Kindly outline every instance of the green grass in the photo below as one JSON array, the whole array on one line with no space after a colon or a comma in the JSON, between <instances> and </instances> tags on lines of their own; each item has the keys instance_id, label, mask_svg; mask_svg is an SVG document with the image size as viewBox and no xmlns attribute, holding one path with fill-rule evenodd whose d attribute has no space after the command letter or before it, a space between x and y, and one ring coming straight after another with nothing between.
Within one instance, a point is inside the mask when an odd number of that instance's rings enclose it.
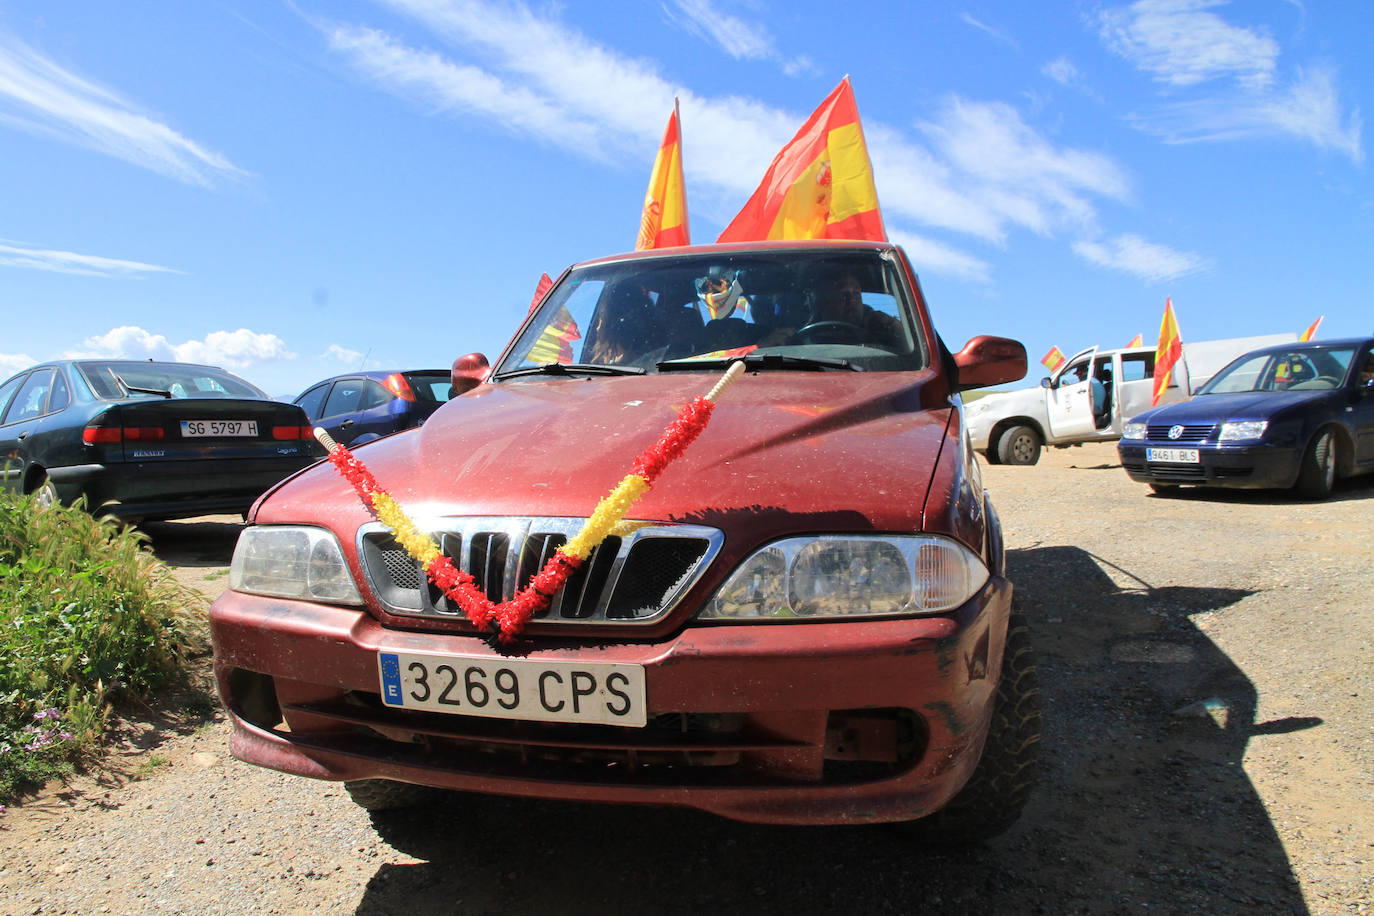
<instances>
[{"instance_id":1,"label":"green grass","mask_svg":"<svg viewBox=\"0 0 1374 916\"><path fill-rule=\"evenodd\" d=\"M179 583L146 547L144 536L111 520L93 518L79 507L38 509L29 497L0 491L0 809L23 788L70 770L74 762L94 750L115 701L143 696L183 674L189 652L205 644L203 596Z\"/></svg>"}]
</instances>

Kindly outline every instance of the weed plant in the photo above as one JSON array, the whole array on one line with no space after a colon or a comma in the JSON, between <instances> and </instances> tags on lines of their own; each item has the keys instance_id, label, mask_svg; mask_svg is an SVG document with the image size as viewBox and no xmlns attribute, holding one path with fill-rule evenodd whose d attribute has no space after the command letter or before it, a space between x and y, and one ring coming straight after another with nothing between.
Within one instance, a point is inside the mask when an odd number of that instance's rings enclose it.
<instances>
[{"instance_id":1,"label":"weed plant","mask_svg":"<svg viewBox=\"0 0 1374 916\"><path fill-rule=\"evenodd\" d=\"M145 536L110 519L94 519L81 506L40 508L29 496L0 491L0 807L22 787L65 771L95 744L105 725L112 701L141 696L183 673L189 653L205 644L203 596L179 583L145 546Z\"/></svg>"}]
</instances>

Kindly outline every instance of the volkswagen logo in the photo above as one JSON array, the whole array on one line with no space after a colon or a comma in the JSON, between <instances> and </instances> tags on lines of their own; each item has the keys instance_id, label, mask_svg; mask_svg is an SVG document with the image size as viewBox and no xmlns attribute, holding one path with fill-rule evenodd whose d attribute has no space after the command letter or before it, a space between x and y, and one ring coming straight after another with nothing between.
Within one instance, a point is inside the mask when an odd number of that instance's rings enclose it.
<instances>
[{"instance_id":1,"label":"volkswagen logo","mask_svg":"<svg viewBox=\"0 0 1374 916\"><path fill-rule=\"evenodd\" d=\"M1169 439L1176 440L1180 438L1184 431L1184 427L1181 425L1174 425L1169 428L1167 435Z\"/></svg>"}]
</instances>

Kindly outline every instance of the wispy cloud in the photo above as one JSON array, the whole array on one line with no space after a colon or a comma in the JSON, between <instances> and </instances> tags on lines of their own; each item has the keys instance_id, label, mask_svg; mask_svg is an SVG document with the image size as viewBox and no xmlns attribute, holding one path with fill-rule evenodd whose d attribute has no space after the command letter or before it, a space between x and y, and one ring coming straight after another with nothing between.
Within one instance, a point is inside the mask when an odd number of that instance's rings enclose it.
<instances>
[{"instance_id":1,"label":"wispy cloud","mask_svg":"<svg viewBox=\"0 0 1374 916\"><path fill-rule=\"evenodd\" d=\"M1228 0L1139 0L1128 7L1106 10L1100 14L1102 36L1111 49L1153 75L1156 80L1174 86L1187 86L1218 78L1231 78L1254 89L1269 85L1274 77L1279 44L1263 31L1234 26L1208 10L1226 5Z\"/></svg>"},{"instance_id":2,"label":"wispy cloud","mask_svg":"<svg viewBox=\"0 0 1374 916\"><path fill-rule=\"evenodd\" d=\"M1109 47L1168 87L1174 99L1157 108L1135 113L1129 118L1134 125L1174 143L1291 136L1363 163L1362 120L1358 107L1346 112L1341 102L1334 69L1320 65L1297 69L1289 80L1279 77L1280 44L1263 31L1232 25L1210 10L1227 5L1225 0L1142 0L1129 6L1100 13L1101 35ZM1222 83L1210 93L1201 84Z\"/></svg>"},{"instance_id":3,"label":"wispy cloud","mask_svg":"<svg viewBox=\"0 0 1374 916\"><path fill-rule=\"evenodd\" d=\"M385 0L386 4L420 22L442 43L441 49L424 48L368 26L337 23L321 26L331 46L359 72L390 92L441 115L476 116L586 158L621 163L649 161L660 140L663 119L678 96L684 120L684 164L692 190L694 213L711 213L726 222L809 112L782 111L743 96L704 96L668 81L651 61L629 57L597 43L558 19L537 14L521 3L491 4L475 0ZM917 227L953 232L981 244L1003 244L1011 232L1094 234L1099 203L1130 200L1130 178L1109 156L1055 144L1026 123L1012 106L951 97L911 131L865 117L864 126L890 233L914 239ZM932 257L922 268L978 279L986 276L987 264L950 243L923 240L920 247ZM753 37L740 43L740 53L765 53L767 33L744 31ZM677 8L706 15L714 9L707 0L680 0ZM710 136L730 138L728 143L697 141L693 125L710 125Z\"/></svg>"},{"instance_id":4,"label":"wispy cloud","mask_svg":"<svg viewBox=\"0 0 1374 916\"><path fill-rule=\"evenodd\" d=\"M1046 76L1057 83L1068 86L1078 82L1080 78L1078 70L1068 58L1061 56L1043 65L1040 71Z\"/></svg>"},{"instance_id":5,"label":"wispy cloud","mask_svg":"<svg viewBox=\"0 0 1374 916\"><path fill-rule=\"evenodd\" d=\"M86 338L79 348L63 353L66 358L90 357L171 360L207 364L240 369L264 362L296 359L295 355L276 334L259 333L243 328L232 331L213 331L202 340L190 340L180 343L171 343L165 335L155 334L137 326L119 326L104 334Z\"/></svg>"},{"instance_id":6,"label":"wispy cloud","mask_svg":"<svg viewBox=\"0 0 1374 916\"><path fill-rule=\"evenodd\" d=\"M139 262L10 244L0 241L0 266L34 269L62 273L95 276L137 276L149 273L182 273L173 269Z\"/></svg>"},{"instance_id":7,"label":"wispy cloud","mask_svg":"<svg viewBox=\"0 0 1374 916\"><path fill-rule=\"evenodd\" d=\"M1073 244L1073 250L1087 261L1102 267L1131 274L1147 282L1171 280L1208 269L1210 265L1208 260L1197 255L1178 251L1163 245L1149 242L1135 235L1125 234L1105 242L1080 241Z\"/></svg>"},{"instance_id":8,"label":"wispy cloud","mask_svg":"<svg viewBox=\"0 0 1374 916\"><path fill-rule=\"evenodd\" d=\"M963 22L976 29L983 32L998 42L1014 48L1018 46L1015 40L1007 34L975 18L967 13L963 13L960 17Z\"/></svg>"},{"instance_id":9,"label":"wispy cloud","mask_svg":"<svg viewBox=\"0 0 1374 916\"><path fill-rule=\"evenodd\" d=\"M189 184L210 186L216 178L239 177L244 174L225 157L196 143L150 115L139 112L134 105L109 89L96 85L61 67L15 39L0 37L0 123L91 149Z\"/></svg>"},{"instance_id":10,"label":"wispy cloud","mask_svg":"<svg viewBox=\"0 0 1374 916\"><path fill-rule=\"evenodd\" d=\"M10 376L34 364L39 361L25 354L6 354L0 353L0 380L4 380Z\"/></svg>"},{"instance_id":11,"label":"wispy cloud","mask_svg":"<svg viewBox=\"0 0 1374 916\"><path fill-rule=\"evenodd\" d=\"M362 352L350 349L337 344L330 344L319 358L338 361L349 364L354 364L359 362L364 356Z\"/></svg>"},{"instance_id":12,"label":"wispy cloud","mask_svg":"<svg viewBox=\"0 0 1374 916\"><path fill-rule=\"evenodd\" d=\"M786 71L794 73L811 65L802 57L789 62L784 60L770 31L762 24L749 22L737 16L721 11L712 0L673 0L676 16L671 9L668 13L678 22L700 37L717 46L729 56L738 60L769 60L781 63Z\"/></svg>"}]
</instances>

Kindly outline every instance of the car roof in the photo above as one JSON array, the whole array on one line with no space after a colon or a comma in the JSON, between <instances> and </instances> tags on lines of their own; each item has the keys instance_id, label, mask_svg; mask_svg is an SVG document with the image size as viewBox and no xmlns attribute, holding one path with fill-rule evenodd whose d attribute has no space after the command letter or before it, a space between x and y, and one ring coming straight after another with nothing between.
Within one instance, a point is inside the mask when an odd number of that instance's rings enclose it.
<instances>
[{"instance_id":1,"label":"car roof","mask_svg":"<svg viewBox=\"0 0 1374 916\"><path fill-rule=\"evenodd\" d=\"M1278 352L1286 352L1298 349L1320 350L1352 347L1357 348L1368 345L1374 344L1374 337L1350 337L1348 338L1326 339L1310 341L1296 341L1259 348L1250 351L1245 355L1251 355Z\"/></svg>"},{"instance_id":2,"label":"car roof","mask_svg":"<svg viewBox=\"0 0 1374 916\"><path fill-rule=\"evenodd\" d=\"M787 250L808 251L843 249L852 250L893 251L898 248L895 244L888 242L828 239L765 241L713 244L651 249L629 252L592 259L574 264L570 269L625 260L649 259L681 256L783 251Z\"/></svg>"}]
</instances>

